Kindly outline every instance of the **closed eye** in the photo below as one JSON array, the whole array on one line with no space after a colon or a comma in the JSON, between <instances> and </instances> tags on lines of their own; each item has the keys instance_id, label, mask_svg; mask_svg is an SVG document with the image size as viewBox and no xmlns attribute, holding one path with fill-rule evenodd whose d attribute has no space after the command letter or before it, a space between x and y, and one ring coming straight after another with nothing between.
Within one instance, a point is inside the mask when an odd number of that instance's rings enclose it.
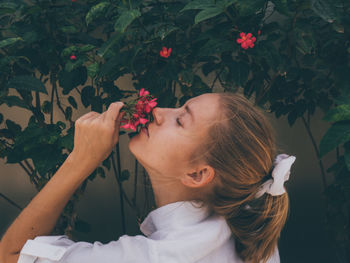
<instances>
[{"instance_id":1,"label":"closed eye","mask_svg":"<svg viewBox=\"0 0 350 263\"><path fill-rule=\"evenodd\" d=\"M176 120L179 126L183 126L182 125L179 120L179 118L176 118Z\"/></svg>"}]
</instances>

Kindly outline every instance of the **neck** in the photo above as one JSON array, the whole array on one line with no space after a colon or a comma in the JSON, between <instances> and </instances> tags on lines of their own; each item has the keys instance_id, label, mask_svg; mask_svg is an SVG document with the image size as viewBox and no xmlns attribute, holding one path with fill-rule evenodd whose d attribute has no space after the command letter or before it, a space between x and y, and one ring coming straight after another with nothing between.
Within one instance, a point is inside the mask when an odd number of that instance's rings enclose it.
<instances>
[{"instance_id":1,"label":"neck","mask_svg":"<svg viewBox=\"0 0 350 263\"><path fill-rule=\"evenodd\" d=\"M152 187L155 199L156 206L157 208L175 202L188 200L190 199L187 195L183 194L187 191L183 191L186 189L181 190L179 186L174 183L170 184L157 182L151 180L152 184Z\"/></svg>"}]
</instances>

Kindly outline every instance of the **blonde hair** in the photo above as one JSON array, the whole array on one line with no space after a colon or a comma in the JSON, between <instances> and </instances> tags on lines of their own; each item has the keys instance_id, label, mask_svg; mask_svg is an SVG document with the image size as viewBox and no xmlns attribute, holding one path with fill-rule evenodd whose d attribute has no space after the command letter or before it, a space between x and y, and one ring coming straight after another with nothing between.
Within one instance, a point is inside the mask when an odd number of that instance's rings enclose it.
<instances>
[{"instance_id":1,"label":"blonde hair","mask_svg":"<svg viewBox=\"0 0 350 263\"><path fill-rule=\"evenodd\" d=\"M275 132L263 110L253 105L253 103L240 94L225 92L219 94L219 115L208 129L207 139L193 152L190 163L195 165L200 159L215 169L215 176L211 190L203 199L213 212L223 216L230 227L235 239L236 250L244 261L254 263L267 261L276 248L281 231L285 224L289 210L289 200L287 192L279 196L273 196L265 194L259 198L255 198L258 189L266 180L270 179L274 159L277 154L277 147L275 143Z\"/></svg>"}]
</instances>

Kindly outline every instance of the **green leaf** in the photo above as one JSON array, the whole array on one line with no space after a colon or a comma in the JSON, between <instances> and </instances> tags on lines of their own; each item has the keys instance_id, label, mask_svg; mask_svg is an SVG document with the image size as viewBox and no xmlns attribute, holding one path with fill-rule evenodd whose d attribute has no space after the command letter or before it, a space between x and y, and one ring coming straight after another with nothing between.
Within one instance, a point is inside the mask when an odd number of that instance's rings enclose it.
<instances>
[{"instance_id":1,"label":"green leaf","mask_svg":"<svg viewBox=\"0 0 350 263\"><path fill-rule=\"evenodd\" d=\"M275 9L281 14L288 16L289 16L289 11L287 3L287 0L272 0L273 4L275 5Z\"/></svg>"},{"instance_id":2,"label":"green leaf","mask_svg":"<svg viewBox=\"0 0 350 263\"><path fill-rule=\"evenodd\" d=\"M109 171L111 167L111 159L110 158L106 158L103 162L104 163L102 163L104 167L106 167Z\"/></svg>"},{"instance_id":3,"label":"green leaf","mask_svg":"<svg viewBox=\"0 0 350 263\"><path fill-rule=\"evenodd\" d=\"M64 122L60 121L59 120L56 124L56 128L57 126L60 130L64 130L66 128L66 124Z\"/></svg>"},{"instance_id":4,"label":"green leaf","mask_svg":"<svg viewBox=\"0 0 350 263\"><path fill-rule=\"evenodd\" d=\"M99 69L99 65L98 62L95 62L93 63L88 66L87 67L87 73L89 77L94 78L97 74Z\"/></svg>"},{"instance_id":5,"label":"green leaf","mask_svg":"<svg viewBox=\"0 0 350 263\"><path fill-rule=\"evenodd\" d=\"M88 45L85 45L81 47L79 47L80 52L87 52L92 50L97 47L95 46L90 44L86 44Z\"/></svg>"},{"instance_id":6,"label":"green leaf","mask_svg":"<svg viewBox=\"0 0 350 263\"><path fill-rule=\"evenodd\" d=\"M320 157L322 157L329 152L337 147L337 146L350 140L350 121L342 121L335 123L328 129L326 133L321 140L319 149L320 153Z\"/></svg>"},{"instance_id":7,"label":"green leaf","mask_svg":"<svg viewBox=\"0 0 350 263\"><path fill-rule=\"evenodd\" d=\"M23 41L24 40L20 37L16 37L14 38L10 38L0 41L0 48L2 48L13 44L19 41Z\"/></svg>"},{"instance_id":8,"label":"green leaf","mask_svg":"<svg viewBox=\"0 0 350 263\"><path fill-rule=\"evenodd\" d=\"M68 72L64 70L60 71L58 75L59 85L64 88L63 89L63 94L67 94L74 88L79 85L84 85L87 79L87 69L82 66L75 69L70 72Z\"/></svg>"},{"instance_id":9,"label":"green leaf","mask_svg":"<svg viewBox=\"0 0 350 263\"><path fill-rule=\"evenodd\" d=\"M292 125L294 124L298 117L298 111L295 109L293 109L288 115L287 120L288 118L288 122L290 126L294 126Z\"/></svg>"},{"instance_id":10,"label":"green leaf","mask_svg":"<svg viewBox=\"0 0 350 263\"><path fill-rule=\"evenodd\" d=\"M75 69L83 65L86 61L87 60L86 57L80 57L78 60L74 61L68 61L65 66L65 70L68 72L70 72Z\"/></svg>"},{"instance_id":11,"label":"green leaf","mask_svg":"<svg viewBox=\"0 0 350 263\"><path fill-rule=\"evenodd\" d=\"M22 76L17 76L9 80L7 84L7 88L13 88L17 90L35 91L40 92L47 94L48 94L43 83L38 79L30 75L20 75Z\"/></svg>"},{"instance_id":12,"label":"green leaf","mask_svg":"<svg viewBox=\"0 0 350 263\"><path fill-rule=\"evenodd\" d=\"M209 61L211 62L208 62L202 66L202 71L205 76L208 76L209 73L215 70L218 66L216 63Z\"/></svg>"},{"instance_id":13,"label":"green leaf","mask_svg":"<svg viewBox=\"0 0 350 263\"><path fill-rule=\"evenodd\" d=\"M15 134L8 129L0 129L0 139L2 136L2 140L4 138L10 139L14 139L15 138ZM3 146L5 145L2 145L0 142L0 147ZM0 141L1 143L1 139Z\"/></svg>"},{"instance_id":14,"label":"green leaf","mask_svg":"<svg viewBox=\"0 0 350 263\"><path fill-rule=\"evenodd\" d=\"M6 119L6 125L8 129L16 135L20 133L21 131L21 126L15 123L15 122L8 119L7 121Z\"/></svg>"},{"instance_id":15,"label":"green leaf","mask_svg":"<svg viewBox=\"0 0 350 263\"><path fill-rule=\"evenodd\" d=\"M349 172L350 170L350 149L347 147L345 147L345 151L344 156L345 163L348 170Z\"/></svg>"},{"instance_id":16,"label":"green leaf","mask_svg":"<svg viewBox=\"0 0 350 263\"><path fill-rule=\"evenodd\" d=\"M108 58L115 54L111 51L110 50L118 41L121 36L121 34L115 34L106 41L100 48L97 52L97 56L98 55L101 57Z\"/></svg>"},{"instance_id":17,"label":"green leaf","mask_svg":"<svg viewBox=\"0 0 350 263\"><path fill-rule=\"evenodd\" d=\"M326 0L311 0L311 9L319 16L325 21L329 23L333 23L336 18L336 14L334 11L330 2Z\"/></svg>"},{"instance_id":18,"label":"green leaf","mask_svg":"<svg viewBox=\"0 0 350 263\"><path fill-rule=\"evenodd\" d=\"M16 10L16 9L18 5L16 3L10 2L3 2L1 3L0 4L0 9L12 9Z\"/></svg>"},{"instance_id":19,"label":"green leaf","mask_svg":"<svg viewBox=\"0 0 350 263\"><path fill-rule=\"evenodd\" d=\"M222 0L222 5L224 9L225 9L233 4L238 2L238 0L224 0L223 2Z\"/></svg>"},{"instance_id":20,"label":"green leaf","mask_svg":"<svg viewBox=\"0 0 350 263\"><path fill-rule=\"evenodd\" d=\"M163 40L171 33L180 29L181 28L171 25L166 25L164 26L163 26L157 29L157 32L154 34L159 37L160 37L161 40Z\"/></svg>"},{"instance_id":21,"label":"green leaf","mask_svg":"<svg viewBox=\"0 0 350 263\"><path fill-rule=\"evenodd\" d=\"M96 171L97 175L103 178L105 178L106 177L105 172L103 168L104 167L97 167Z\"/></svg>"},{"instance_id":22,"label":"green leaf","mask_svg":"<svg viewBox=\"0 0 350 263\"><path fill-rule=\"evenodd\" d=\"M73 34L78 32L78 30L75 26L71 25L67 26L65 26L58 28L63 32L69 34Z\"/></svg>"},{"instance_id":23,"label":"green leaf","mask_svg":"<svg viewBox=\"0 0 350 263\"><path fill-rule=\"evenodd\" d=\"M66 134L68 135L65 135L65 136L61 138L60 142L60 146L61 146L69 150L70 151L72 151L74 146L74 134L72 129L71 131Z\"/></svg>"},{"instance_id":24,"label":"green leaf","mask_svg":"<svg viewBox=\"0 0 350 263\"><path fill-rule=\"evenodd\" d=\"M34 147L29 151L28 150L29 159L30 157L33 161L35 168L39 173L42 176L50 171L53 172L56 170L56 167L62 164L62 157L61 150L56 147L56 145L53 145L45 144L43 145L38 145Z\"/></svg>"},{"instance_id":25,"label":"green leaf","mask_svg":"<svg viewBox=\"0 0 350 263\"><path fill-rule=\"evenodd\" d=\"M120 177L121 182L128 180L130 176L130 174L129 170L125 169L127 170L123 170Z\"/></svg>"},{"instance_id":26,"label":"green leaf","mask_svg":"<svg viewBox=\"0 0 350 263\"><path fill-rule=\"evenodd\" d=\"M75 100L72 96L69 96L68 98L68 102L76 109L77 109L77 104Z\"/></svg>"},{"instance_id":27,"label":"green leaf","mask_svg":"<svg viewBox=\"0 0 350 263\"><path fill-rule=\"evenodd\" d=\"M298 27L294 28L294 32L296 40L297 45L296 46L297 50L304 55L312 52L312 49L315 49L317 45L315 38L314 33L312 30L304 28L304 24L298 24L297 22Z\"/></svg>"},{"instance_id":28,"label":"green leaf","mask_svg":"<svg viewBox=\"0 0 350 263\"><path fill-rule=\"evenodd\" d=\"M197 24L200 22L216 16L224 12L225 11L221 8L217 7L213 7L211 8L205 9L201 11L196 15L194 20L196 25Z\"/></svg>"},{"instance_id":29,"label":"green leaf","mask_svg":"<svg viewBox=\"0 0 350 263\"><path fill-rule=\"evenodd\" d=\"M96 175L96 169L88 176L88 180L93 181L95 179Z\"/></svg>"},{"instance_id":30,"label":"green leaf","mask_svg":"<svg viewBox=\"0 0 350 263\"><path fill-rule=\"evenodd\" d=\"M141 14L139 10L133 9L134 10L129 10L125 12L122 13L122 14L117 20L114 26L114 28L115 30L123 33L125 30L136 18L141 16Z\"/></svg>"},{"instance_id":31,"label":"green leaf","mask_svg":"<svg viewBox=\"0 0 350 263\"><path fill-rule=\"evenodd\" d=\"M350 120L350 105L344 104L345 105L340 105L328 111L322 119L323 120L331 122L336 122L344 120Z\"/></svg>"},{"instance_id":32,"label":"green leaf","mask_svg":"<svg viewBox=\"0 0 350 263\"><path fill-rule=\"evenodd\" d=\"M265 4L266 1L264 0L239 0L241 1L237 1L237 8L239 11L239 15L240 17L245 16L253 15L255 16L257 12L260 12L263 8Z\"/></svg>"},{"instance_id":33,"label":"green leaf","mask_svg":"<svg viewBox=\"0 0 350 263\"><path fill-rule=\"evenodd\" d=\"M65 118L66 120L70 120L72 116L72 107L68 106L65 111Z\"/></svg>"},{"instance_id":34,"label":"green leaf","mask_svg":"<svg viewBox=\"0 0 350 263\"><path fill-rule=\"evenodd\" d=\"M41 108L43 112L47 114L51 113L52 107L51 102L47 100L45 100L42 105Z\"/></svg>"},{"instance_id":35,"label":"green leaf","mask_svg":"<svg viewBox=\"0 0 350 263\"><path fill-rule=\"evenodd\" d=\"M91 86L86 86L82 89L81 96L81 100L84 107L89 107L87 106L91 105L93 99L95 94L95 91L93 87Z\"/></svg>"},{"instance_id":36,"label":"green leaf","mask_svg":"<svg viewBox=\"0 0 350 263\"><path fill-rule=\"evenodd\" d=\"M225 39L221 39L213 38L208 40L199 50L197 54L199 56L203 56L205 57L211 55L216 55L222 53L226 51L230 51L233 52L235 46L233 42Z\"/></svg>"},{"instance_id":37,"label":"green leaf","mask_svg":"<svg viewBox=\"0 0 350 263\"><path fill-rule=\"evenodd\" d=\"M105 13L105 9L111 4L108 2L102 2L92 7L87 14L85 18L86 24L88 25L94 20L100 16Z\"/></svg>"},{"instance_id":38,"label":"green leaf","mask_svg":"<svg viewBox=\"0 0 350 263\"><path fill-rule=\"evenodd\" d=\"M195 0L190 2L182 9L179 11L182 12L187 10L191 10L204 9L210 8L215 6L214 2L211 0Z\"/></svg>"},{"instance_id":39,"label":"green leaf","mask_svg":"<svg viewBox=\"0 0 350 263\"><path fill-rule=\"evenodd\" d=\"M248 78L249 73L250 69L249 65L247 63L240 61L242 62L238 62L234 61L230 64L230 73L234 82L241 86L244 86Z\"/></svg>"},{"instance_id":40,"label":"green leaf","mask_svg":"<svg viewBox=\"0 0 350 263\"><path fill-rule=\"evenodd\" d=\"M29 107L23 100L16 96L6 96L8 97L4 97L0 98L0 105L4 103L9 107L16 106L27 109L29 109Z\"/></svg>"},{"instance_id":41,"label":"green leaf","mask_svg":"<svg viewBox=\"0 0 350 263\"><path fill-rule=\"evenodd\" d=\"M74 46L70 46L62 50L61 55L61 57L67 57L78 51L78 47L77 47L73 45Z\"/></svg>"}]
</instances>

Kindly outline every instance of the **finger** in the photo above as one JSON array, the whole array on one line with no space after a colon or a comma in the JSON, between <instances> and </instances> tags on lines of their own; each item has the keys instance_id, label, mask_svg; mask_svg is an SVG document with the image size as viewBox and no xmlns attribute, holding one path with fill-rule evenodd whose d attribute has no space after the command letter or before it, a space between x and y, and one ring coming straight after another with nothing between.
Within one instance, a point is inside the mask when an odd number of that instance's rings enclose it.
<instances>
[{"instance_id":1,"label":"finger","mask_svg":"<svg viewBox=\"0 0 350 263\"><path fill-rule=\"evenodd\" d=\"M89 112L80 117L78 120L81 121L89 119L93 117L95 117L101 114L98 113L93 111L92 111L90 112Z\"/></svg>"},{"instance_id":2,"label":"finger","mask_svg":"<svg viewBox=\"0 0 350 263\"><path fill-rule=\"evenodd\" d=\"M124 103L122 102L115 102L110 104L106 112L106 117L109 121L110 120L116 121L118 117L121 109L124 105Z\"/></svg>"}]
</instances>

